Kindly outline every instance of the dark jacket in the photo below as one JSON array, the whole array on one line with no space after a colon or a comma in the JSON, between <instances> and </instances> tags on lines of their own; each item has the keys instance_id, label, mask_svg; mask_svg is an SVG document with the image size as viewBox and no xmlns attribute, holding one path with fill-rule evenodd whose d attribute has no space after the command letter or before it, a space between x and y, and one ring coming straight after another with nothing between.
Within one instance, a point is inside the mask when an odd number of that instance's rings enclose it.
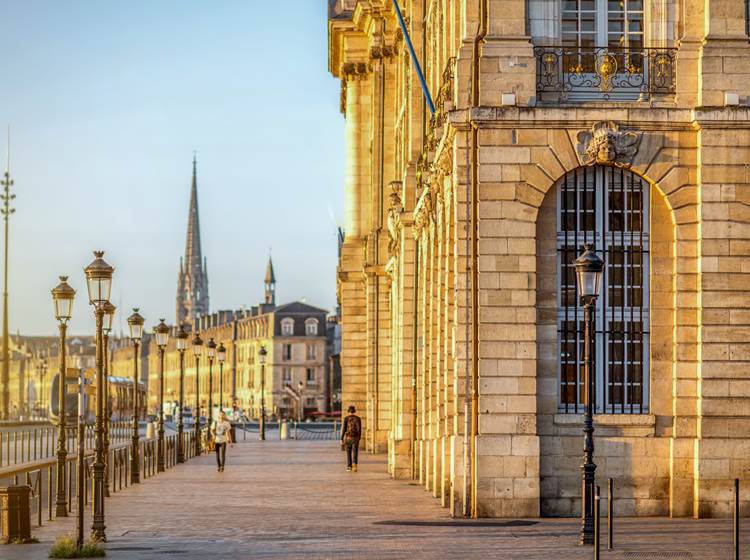
<instances>
[{"instance_id":1,"label":"dark jacket","mask_svg":"<svg viewBox=\"0 0 750 560\"><path fill-rule=\"evenodd\" d=\"M342 427L341 438L342 442L349 441L359 441L361 437L362 431L361 420L356 414L350 414L343 420Z\"/></svg>"}]
</instances>

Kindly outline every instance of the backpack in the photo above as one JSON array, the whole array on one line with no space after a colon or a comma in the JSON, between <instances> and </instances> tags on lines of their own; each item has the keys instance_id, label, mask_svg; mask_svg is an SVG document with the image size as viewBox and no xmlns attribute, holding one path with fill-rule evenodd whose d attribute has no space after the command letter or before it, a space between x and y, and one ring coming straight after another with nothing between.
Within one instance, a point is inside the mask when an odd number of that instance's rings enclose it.
<instances>
[{"instance_id":1,"label":"backpack","mask_svg":"<svg viewBox=\"0 0 750 560\"><path fill-rule=\"evenodd\" d=\"M359 423L357 417L352 415L346 419L347 425L346 424L345 438L354 440L360 438L360 432Z\"/></svg>"}]
</instances>

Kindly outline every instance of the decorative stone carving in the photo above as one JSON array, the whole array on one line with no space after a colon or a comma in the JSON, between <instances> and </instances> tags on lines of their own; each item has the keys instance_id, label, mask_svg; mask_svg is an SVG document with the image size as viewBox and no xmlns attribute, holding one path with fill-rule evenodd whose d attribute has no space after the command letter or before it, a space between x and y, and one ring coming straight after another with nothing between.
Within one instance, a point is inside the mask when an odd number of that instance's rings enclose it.
<instances>
[{"instance_id":1,"label":"decorative stone carving","mask_svg":"<svg viewBox=\"0 0 750 560\"><path fill-rule=\"evenodd\" d=\"M387 220L387 226L389 238L388 243L388 251L391 256L395 256L398 252L400 241L400 231L401 229L400 218L403 207L400 196L401 182L391 182L391 188L392 190L389 199L389 204Z\"/></svg>"},{"instance_id":2,"label":"decorative stone carving","mask_svg":"<svg viewBox=\"0 0 750 560\"><path fill-rule=\"evenodd\" d=\"M384 45L375 45L370 48L370 58L374 60L384 59L391 58L395 53L394 49L390 46Z\"/></svg>"},{"instance_id":3,"label":"decorative stone carving","mask_svg":"<svg viewBox=\"0 0 750 560\"><path fill-rule=\"evenodd\" d=\"M641 132L621 130L618 124L613 121L602 121L593 125L590 131L580 131L577 136L578 143L577 148L581 161L584 165L603 164L614 165L620 167L628 167L632 164L633 158L637 152L642 136Z\"/></svg>"},{"instance_id":4,"label":"decorative stone carving","mask_svg":"<svg viewBox=\"0 0 750 560\"><path fill-rule=\"evenodd\" d=\"M343 79L354 79L366 76L371 70L370 64L363 62L349 62L341 64L340 74Z\"/></svg>"},{"instance_id":5,"label":"decorative stone carving","mask_svg":"<svg viewBox=\"0 0 750 560\"><path fill-rule=\"evenodd\" d=\"M433 214L434 206L432 198L432 194L429 187L425 187L416 205L414 213L414 224L415 226L414 235L417 239L421 234L423 229L429 225L433 220Z\"/></svg>"}]
</instances>

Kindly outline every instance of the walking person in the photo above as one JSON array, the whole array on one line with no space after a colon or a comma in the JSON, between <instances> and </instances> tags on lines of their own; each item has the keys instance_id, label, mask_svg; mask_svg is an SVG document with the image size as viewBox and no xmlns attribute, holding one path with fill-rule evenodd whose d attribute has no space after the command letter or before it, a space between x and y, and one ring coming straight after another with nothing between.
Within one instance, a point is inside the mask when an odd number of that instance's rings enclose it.
<instances>
[{"instance_id":1,"label":"walking person","mask_svg":"<svg viewBox=\"0 0 750 560\"><path fill-rule=\"evenodd\" d=\"M345 446L347 454L347 471L352 471L357 472L358 454L359 443L361 436L361 419L355 414L357 409L353 406L348 406L348 415L344 420L342 424L342 431L341 435L342 445Z\"/></svg>"},{"instance_id":2,"label":"walking person","mask_svg":"<svg viewBox=\"0 0 750 560\"><path fill-rule=\"evenodd\" d=\"M226 449L227 443L233 446L231 426L224 411L220 411L218 420L214 424L212 431L214 436L215 448L218 471L223 473L226 459Z\"/></svg>"}]
</instances>

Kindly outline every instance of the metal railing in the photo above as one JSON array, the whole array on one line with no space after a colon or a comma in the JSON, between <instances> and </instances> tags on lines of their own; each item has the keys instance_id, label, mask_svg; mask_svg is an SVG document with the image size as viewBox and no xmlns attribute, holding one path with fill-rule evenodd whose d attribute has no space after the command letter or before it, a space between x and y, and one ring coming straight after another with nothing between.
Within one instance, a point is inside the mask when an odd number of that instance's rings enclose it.
<instances>
[{"instance_id":1,"label":"metal railing","mask_svg":"<svg viewBox=\"0 0 750 560\"><path fill-rule=\"evenodd\" d=\"M339 429L341 425L335 422L293 422L289 433L289 437L295 440L337 440L340 436Z\"/></svg>"},{"instance_id":2,"label":"metal railing","mask_svg":"<svg viewBox=\"0 0 750 560\"><path fill-rule=\"evenodd\" d=\"M57 426L46 426L34 428L0 432L0 468L18 465L55 456L57 447L58 431ZM129 441L132 434L132 423L124 421L110 423L110 442L115 443ZM74 425L66 428L66 447L69 451L77 448L77 429ZM86 450L93 450L95 443L95 426L87 426L84 438Z\"/></svg>"},{"instance_id":3,"label":"metal railing","mask_svg":"<svg viewBox=\"0 0 750 560\"><path fill-rule=\"evenodd\" d=\"M534 48L537 73L537 97L540 102L565 103L597 100L630 101L639 100L646 101L658 96L669 96L676 92L675 70L676 48L588 47L540 46Z\"/></svg>"},{"instance_id":4,"label":"metal railing","mask_svg":"<svg viewBox=\"0 0 750 560\"><path fill-rule=\"evenodd\" d=\"M57 460L53 457L34 460L26 463L0 468L0 486L11 482L15 485L26 484L31 488L31 514L37 526L41 526L45 517L49 521L53 521L55 512ZM124 442L111 446L108 457L108 483L112 493L119 492L130 485L130 474L132 446ZM78 474L77 441L73 447L69 447L66 462L67 475L65 492L68 512L73 513L79 491L77 487ZM141 479L150 478L157 474L157 439L142 439L139 443L140 467ZM84 457L84 486L80 489L84 494L84 503L89 506L93 492L93 473L94 451L88 448ZM164 437L165 469L169 469L177 465L177 433ZM183 434L186 460L195 456L192 434Z\"/></svg>"}]
</instances>

